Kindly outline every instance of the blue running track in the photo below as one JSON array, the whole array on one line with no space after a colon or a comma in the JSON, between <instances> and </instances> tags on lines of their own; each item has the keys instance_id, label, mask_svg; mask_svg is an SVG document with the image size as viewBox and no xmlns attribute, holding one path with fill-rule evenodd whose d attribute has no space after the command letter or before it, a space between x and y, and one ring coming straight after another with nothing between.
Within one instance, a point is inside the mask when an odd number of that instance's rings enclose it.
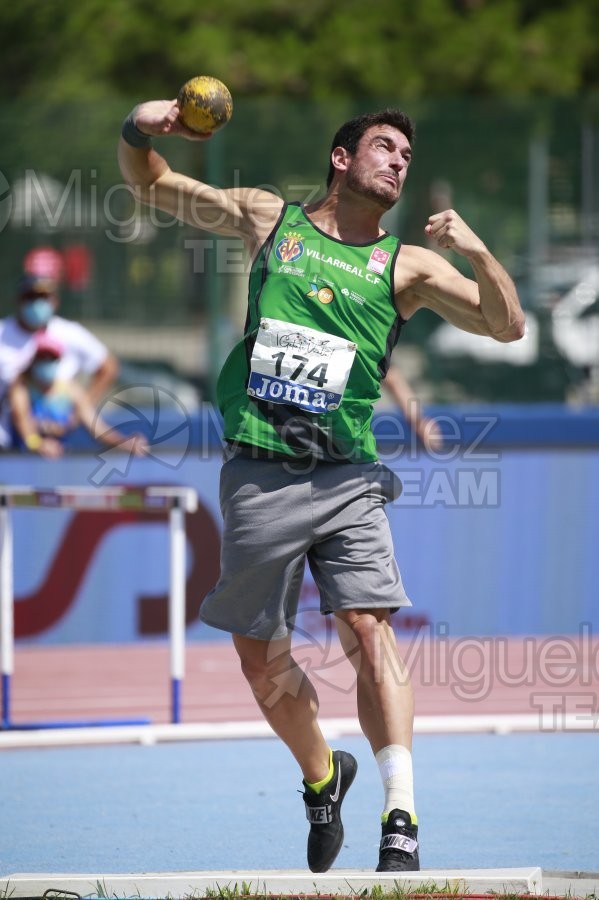
<instances>
[{"instance_id":1,"label":"blue running track","mask_svg":"<svg viewBox=\"0 0 599 900\"><path fill-rule=\"evenodd\" d=\"M285 748L275 739L47 749L1 751L0 874L33 873L126 873L245 869L305 868L306 823L296 765ZM538 866L548 869L599 871L599 739L597 734L537 733L533 734L417 736L415 744L415 775L424 869ZM344 804L345 842L335 867L372 870L376 864L382 791L376 766L364 739L353 737L334 743L354 753L359 763L358 776Z\"/></svg>"}]
</instances>

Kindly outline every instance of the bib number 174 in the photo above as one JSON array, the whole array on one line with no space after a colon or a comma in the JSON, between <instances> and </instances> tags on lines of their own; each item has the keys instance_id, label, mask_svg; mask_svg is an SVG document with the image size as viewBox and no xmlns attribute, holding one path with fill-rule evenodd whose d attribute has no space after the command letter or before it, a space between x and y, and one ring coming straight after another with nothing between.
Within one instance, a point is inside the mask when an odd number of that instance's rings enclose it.
<instances>
[{"instance_id":1,"label":"bib number 174","mask_svg":"<svg viewBox=\"0 0 599 900\"><path fill-rule=\"evenodd\" d=\"M252 354L247 393L257 400L294 406L312 413L322 414L339 408L357 350L357 345L339 336L275 319L263 318L257 332Z\"/></svg>"},{"instance_id":2,"label":"bib number 174","mask_svg":"<svg viewBox=\"0 0 599 900\"><path fill-rule=\"evenodd\" d=\"M314 382L318 387L323 388L327 381L326 375L328 366L328 363L319 363L310 370L305 373L302 380ZM305 368L311 361L309 358L296 354L292 354L291 359L295 360L299 363L296 367L288 376L289 380L294 381L298 380ZM275 360L275 373L276 377L281 377L283 361L287 353L283 351L272 355L272 359Z\"/></svg>"}]
</instances>

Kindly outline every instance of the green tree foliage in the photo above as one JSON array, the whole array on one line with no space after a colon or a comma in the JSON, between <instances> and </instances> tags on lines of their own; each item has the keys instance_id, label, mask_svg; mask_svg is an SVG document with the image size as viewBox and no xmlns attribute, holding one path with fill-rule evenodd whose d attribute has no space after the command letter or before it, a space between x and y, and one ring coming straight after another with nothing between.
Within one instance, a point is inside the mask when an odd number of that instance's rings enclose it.
<instances>
[{"instance_id":1,"label":"green tree foliage","mask_svg":"<svg viewBox=\"0 0 599 900\"><path fill-rule=\"evenodd\" d=\"M205 71L223 78L236 95L279 95L318 100L336 95L368 97L390 95L410 100L450 94L487 96L543 94L569 96L599 87L599 62L595 38L599 31L599 0L379 0L373 4L358 0L304 0L298 4L284 0L174 0L21 0L0 5L0 98L15 98L26 103L30 99L91 101L117 96L172 96L186 78Z\"/></svg>"}]
</instances>

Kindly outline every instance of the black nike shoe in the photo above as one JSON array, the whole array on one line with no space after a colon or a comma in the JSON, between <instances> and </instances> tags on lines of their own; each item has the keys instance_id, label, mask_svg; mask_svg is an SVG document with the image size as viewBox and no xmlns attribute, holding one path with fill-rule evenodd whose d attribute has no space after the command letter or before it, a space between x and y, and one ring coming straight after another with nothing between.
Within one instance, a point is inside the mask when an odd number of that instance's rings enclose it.
<instances>
[{"instance_id":1,"label":"black nike shoe","mask_svg":"<svg viewBox=\"0 0 599 900\"><path fill-rule=\"evenodd\" d=\"M380 844L379 861L376 872L418 871L420 867L417 835L419 826L412 824L410 813L397 809L390 811L387 821L382 825L382 836Z\"/></svg>"},{"instance_id":2,"label":"black nike shoe","mask_svg":"<svg viewBox=\"0 0 599 900\"><path fill-rule=\"evenodd\" d=\"M313 792L304 782L305 790L303 794L306 810L306 815L311 827L308 838L307 855L308 864L311 871L317 873L326 872L333 863L341 848L344 836L344 831L340 816L341 805L347 791L353 782L357 769L357 762L351 754L343 751L334 751L332 755L334 770L332 780L318 793Z\"/></svg>"}]
</instances>

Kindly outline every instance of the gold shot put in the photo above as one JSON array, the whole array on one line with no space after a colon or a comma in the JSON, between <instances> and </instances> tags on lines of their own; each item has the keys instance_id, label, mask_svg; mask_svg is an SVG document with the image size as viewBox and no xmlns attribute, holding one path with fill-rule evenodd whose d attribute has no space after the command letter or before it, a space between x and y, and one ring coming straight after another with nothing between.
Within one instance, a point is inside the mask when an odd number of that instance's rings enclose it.
<instances>
[{"instance_id":1,"label":"gold shot put","mask_svg":"<svg viewBox=\"0 0 599 900\"><path fill-rule=\"evenodd\" d=\"M218 79L211 76L202 75L190 79L181 87L177 99L180 120L189 129L201 134L205 134L215 132L226 125L232 116L233 104L231 95L225 84Z\"/></svg>"}]
</instances>

